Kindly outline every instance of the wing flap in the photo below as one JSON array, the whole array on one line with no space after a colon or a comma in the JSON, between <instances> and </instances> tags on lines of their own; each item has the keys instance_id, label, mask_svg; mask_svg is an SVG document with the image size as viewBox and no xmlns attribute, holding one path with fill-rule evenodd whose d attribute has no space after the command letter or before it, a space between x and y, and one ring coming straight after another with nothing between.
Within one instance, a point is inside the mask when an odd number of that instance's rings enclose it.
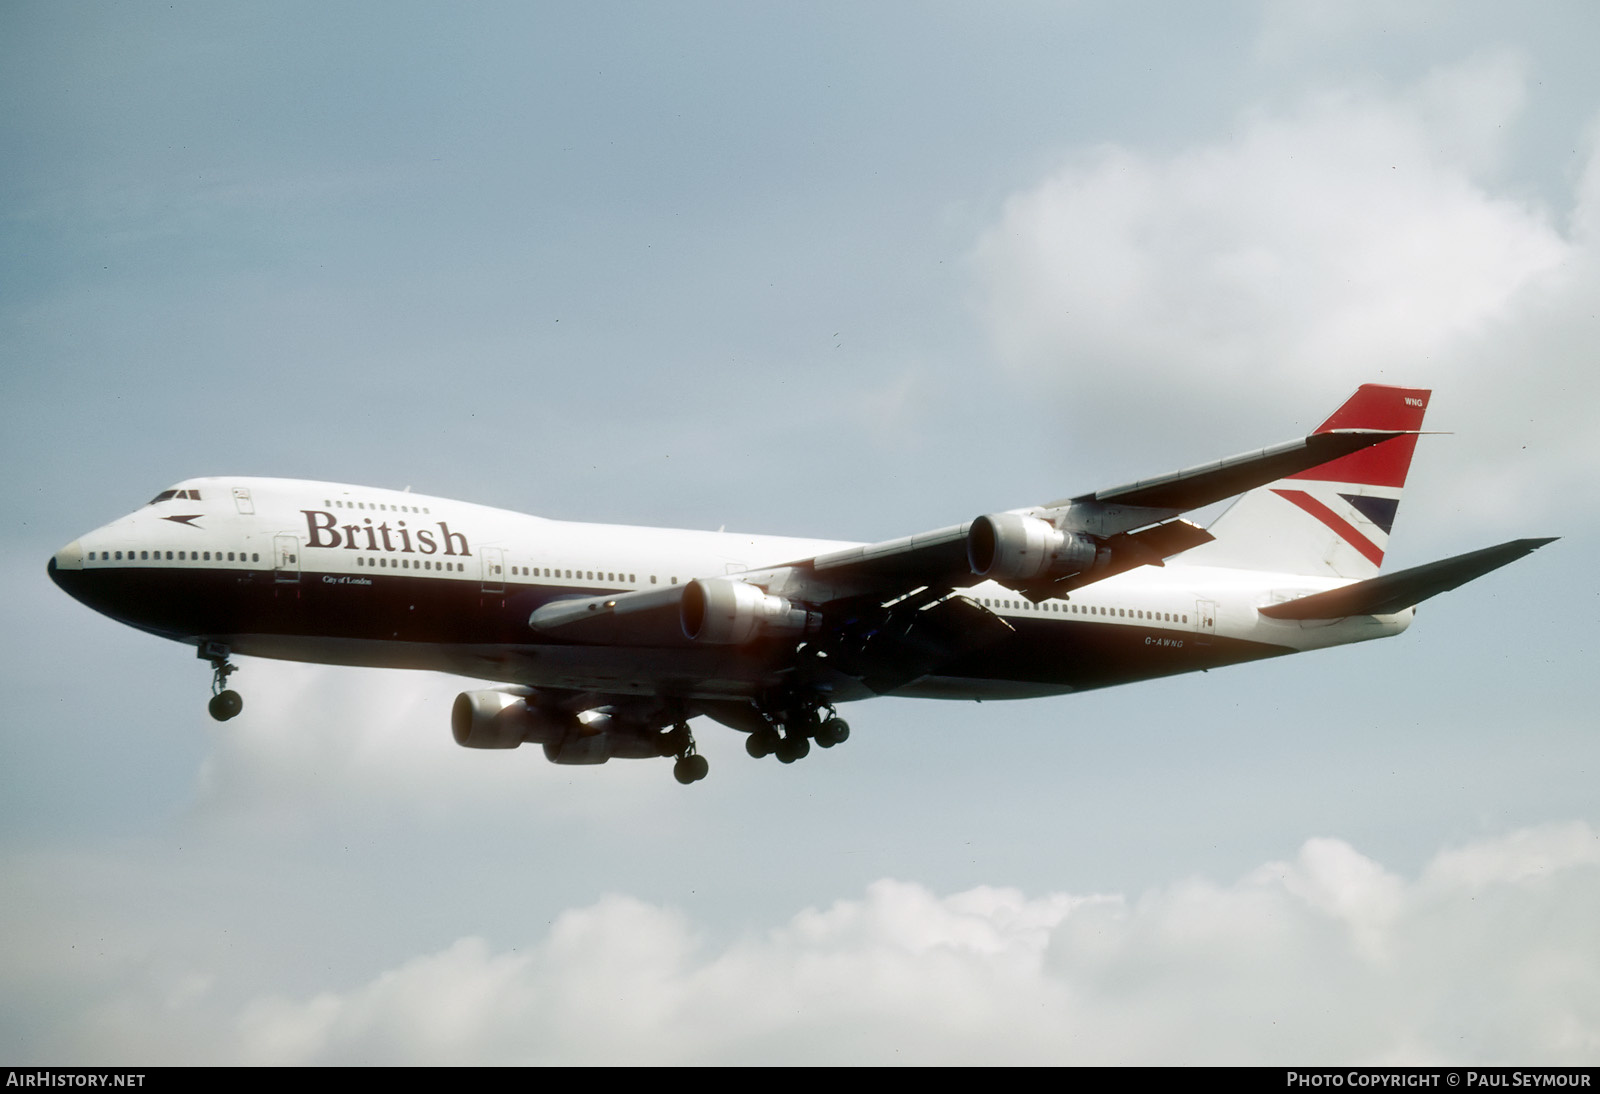
<instances>
[{"instance_id":1,"label":"wing flap","mask_svg":"<svg viewBox=\"0 0 1600 1094\"><path fill-rule=\"evenodd\" d=\"M1064 595L1068 592L1144 565L1164 566L1166 559L1212 541L1214 537L1205 529L1188 521L1178 518L1134 532L1107 537L1105 544L1110 561L1103 567L1098 566L1084 573L1073 575L1058 582L1032 586L1020 591L1034 602Z\"/></svg>"},{"instance_id":2,"label":"wing flap","mask_svg":"<svg viewBox=\"0 0 1600 1094\"><path fill-rule=\"evenodd\" d=\"M879 695L891 692L960 658L1015 634L1012 625L966 596L953 596L914 610L892 610L849 646L825 651L829 663L838 670L859 678L865 686Z\"/></svg>"},{"instance_id":3,"label":"wing flap","mask_svg":"<svg viewBox=\"0 0 1600 1094\"><path fill-rule=\"evenodd\" d=\"M1521 539L1362 581L1336 589L1261 608L1260 613L1271 618L1300 620L1341 618L1350 616L1389 614L1409 608L1431 597L1451 590L1508 564L1553 541L1555 537Z\"/></svg>"}]
</instances>

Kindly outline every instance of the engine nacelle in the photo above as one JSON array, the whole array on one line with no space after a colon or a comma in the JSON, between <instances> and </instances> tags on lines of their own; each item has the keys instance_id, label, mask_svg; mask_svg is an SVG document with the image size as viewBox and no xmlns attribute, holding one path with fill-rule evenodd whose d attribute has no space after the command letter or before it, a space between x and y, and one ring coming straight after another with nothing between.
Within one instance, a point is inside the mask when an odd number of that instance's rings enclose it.
<instances>
[{"instance_id":1,"label":"engine nacelle","mask_svg":"<svg viewBox=\"0 0 1600 1094\"><path fill-rule=\"evenodd\" d=\"M1065 577L1088 570L1095 565L1100 549L1092 537L1073 532L1063 532L1042 519L1013 513L980 516L971 525L967 540L969 565L975 575L993 580L1018 582Z\"/></svg>"},{"instance_id":2,"label":"engine nacelle","mask_svg":"<svg viewBox=\"0 0 1600 1094\"><path fill-rule=\"evenodd\" d=\"M514 692L494 690L459 693L452 710L452 730L455 742L463 747L489 749L512 749L525 742L532 743L559 742L568 731L577 725L577 719L564 712L545 709L529 703L526 697Z\"/></svg>"},{"instance_id":3,"label":"engine nacelle","mask_svg":"<svg viewBox=\"0 0 1600 1094\"><path fill-rule=\"evenodd\" d=\"M662 755L662 735L653 729L635 728L617 722L609 717L602 716L594 721L581 724L558 741L545 743L543 749L546 759L553 763L568 765L589 765L605 763L608 759L654 758Z\"/></svg>"},{"instance_id":4,"label":"engine nacelle","mask_svg":"<svg viewBox=\"0 0 1600 1094\"><path fill-rule=\"evenodd\" d=\"M542 744L546 759L556 764L601 764L612 758L647 758L662 755L663 736L654 727L634 725L595 711L578 716L558 709L539 706L533 689L467 691L458 695L452 710L452 730L456 742L466 748L509 749L524 743Z\"/></svg>"},{"instance_id":5,"label":"engine nacelle","mask_svg":"<svg viewBox=\"0 0 1600 1094\"><path fill-rule=\"evenodd\" d=\"M732 645L770 637L801 637L818 624L820 616L783 598L771 595L754 585L734 579L695 579L686 586L682 597L680 615L683 633L689 640L715 645Z\"/></svg>"}]
</instances>

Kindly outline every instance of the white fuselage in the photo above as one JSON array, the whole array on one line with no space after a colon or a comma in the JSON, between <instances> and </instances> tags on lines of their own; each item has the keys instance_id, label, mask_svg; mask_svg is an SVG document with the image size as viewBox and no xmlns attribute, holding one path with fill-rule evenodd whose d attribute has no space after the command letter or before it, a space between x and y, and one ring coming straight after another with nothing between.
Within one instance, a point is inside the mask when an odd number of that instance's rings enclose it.
<instances>
[{"instance_id":1,"label":"white fuselage","mask_svg":"<svg viewBox=\"0 0 1600 1094\"><path fill-rule=\"evenodd\" d=\"M51 566L59 583L88 605L131 625L186 643L221 641L239 653L331 663L428 668L541 687L708 698L748 696L771 686L785 669L772 650L579 644L550 640L527 625L530 612L556 600L667 588L696 579L764 571L854 546L840 541L563 522L408 492L297 480L203 477L183 482L150 504L81 537L56 555ZM1345 584L1339 580L1185 564L1181 555L1163 567L1141 567L1036 604L994 581L973 585L964 593L1016 629L1004 647L894 689L897 694L953 698L1009 698L1068 692L1396 634L1409 624L1413 612L1318 621L1277 620L1259 615L1258 608ZM829 686L840 701L871 694L843 677Z\"/></svg>"}]
</instances>

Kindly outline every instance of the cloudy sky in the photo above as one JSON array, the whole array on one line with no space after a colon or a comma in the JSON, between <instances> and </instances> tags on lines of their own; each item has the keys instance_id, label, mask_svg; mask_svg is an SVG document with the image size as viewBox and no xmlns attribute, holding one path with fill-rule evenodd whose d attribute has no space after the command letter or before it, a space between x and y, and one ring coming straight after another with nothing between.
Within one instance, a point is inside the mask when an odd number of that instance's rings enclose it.
<instances>
[{"instance_id":1,"label":"cloudy sky","mask_svg":"<svg viewBox=\"0 0 1600 1094\"><path fill-rule=\"evenodd\" d=\"M5 458L0 693L0 1058L28 1063L347 1062L1588 1062L1600 1058L1600 741L1594 714L1600 399L1600 15L1591 3L853 4L50 4L0 6L0 444ZM655 762L559 769L534 752L472 754L449 740L452 677L243 661L244 716L222 728L206 718L208 671L189 651L99 618L49 585L43 565L55 548L191 475L277 475L406 487L555 517L874 540L1123 481L1298 436L1365 380L1435 388L1429 423L1388 557L1400 567L1530 534L1566 537L1529 559L1428 605L1398 639L1070 699L982 705L883 700L849 709L853 740L791 767L747 759L737 733L701 727L711 778L686 790Z\"/></svg>"}]
</instances>

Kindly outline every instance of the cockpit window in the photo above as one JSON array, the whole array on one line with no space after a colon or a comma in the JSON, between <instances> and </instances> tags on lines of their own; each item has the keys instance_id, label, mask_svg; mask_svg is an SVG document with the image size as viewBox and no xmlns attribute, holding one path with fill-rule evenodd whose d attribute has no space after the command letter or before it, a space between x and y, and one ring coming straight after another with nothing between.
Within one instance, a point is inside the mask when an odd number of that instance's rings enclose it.
<instances>
[{"instance_id":1,"label":"cockpit window","mask_svg":"<svg viewBox=\"0 0 1600 1094\"><path fill-rule=\"evenodd\" d=\"M201 500L199 489L169 489L161 492L148 503L152 505L168 500L183 499L197 501Z\"/></svg>"}]
</instances>

